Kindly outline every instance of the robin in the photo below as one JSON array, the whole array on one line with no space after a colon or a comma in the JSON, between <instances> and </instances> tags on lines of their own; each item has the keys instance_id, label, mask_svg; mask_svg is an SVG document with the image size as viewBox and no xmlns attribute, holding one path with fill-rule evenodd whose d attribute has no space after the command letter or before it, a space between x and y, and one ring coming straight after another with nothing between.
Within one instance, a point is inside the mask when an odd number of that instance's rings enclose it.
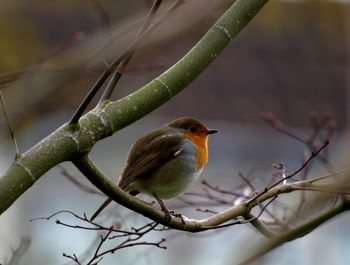
<instances>
[{"instance_id":1,"label":"robin","mask_svg":"<svg viewBox=\"0 0 350 265\"><path fill-rule=\"evenodd\" d=\"M170 214L162 200L174 198L183 194L196 182L208 160L208 135L216 133L218 130L210 129L204 124L198 120L190 117L181 117L146 135L137 140L130 149L126 163L118 182L119 187L134 196L140 193L145 193L155 198L158 202L168 218L170 218ZM109 197L93 215L90 220L94 220L97 215L112 201Z\"/></svg>"}]
</instances>

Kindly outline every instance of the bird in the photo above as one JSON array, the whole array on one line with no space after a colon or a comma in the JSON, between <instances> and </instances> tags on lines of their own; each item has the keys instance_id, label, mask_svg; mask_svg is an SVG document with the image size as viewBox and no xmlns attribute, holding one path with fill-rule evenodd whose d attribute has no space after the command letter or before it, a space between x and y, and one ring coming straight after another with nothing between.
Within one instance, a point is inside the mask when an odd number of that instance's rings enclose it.
<instances>
[{"instance_id":1,"label":"bird","mask_svg":"<svg viewBox=\"0 0 350 265\"><path fill-rule=\"evenodd\" d=\"M202 122L192 117L181 117L145 135L137 140L131 147L127 157L126 162L118 181L118 186L133 196L143 193L155 198L166 215L166 219L169 220L170 214L163 201L177 197L189 190L193 184L197 181L208 160L208 136L219 131L215 129L210 129ZM113 199L108 198L96 211L91 217L89 221L93 221L100 213Z\"/></svg>"}]
</instances>

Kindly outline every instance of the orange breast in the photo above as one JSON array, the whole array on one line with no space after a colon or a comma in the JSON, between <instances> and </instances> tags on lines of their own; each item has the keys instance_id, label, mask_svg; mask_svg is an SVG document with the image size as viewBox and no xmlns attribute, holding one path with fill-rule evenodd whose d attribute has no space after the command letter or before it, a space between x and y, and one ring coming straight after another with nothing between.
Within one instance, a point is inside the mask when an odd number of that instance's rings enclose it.
<instances>
[{"instance_id":1,"label":"orange breast","mask_svg":"<svg viewBox=\"0 0 350 265\"><path fill-rule=\"evenodd\" d=\"M206 165L208 158L208 151L207 144L208 138L206 134L200 134L200 135L189 132L185 132L185 137L192 141L197 147L197 160L199 169L201 169Z\"/></svg>"}]
</instances>

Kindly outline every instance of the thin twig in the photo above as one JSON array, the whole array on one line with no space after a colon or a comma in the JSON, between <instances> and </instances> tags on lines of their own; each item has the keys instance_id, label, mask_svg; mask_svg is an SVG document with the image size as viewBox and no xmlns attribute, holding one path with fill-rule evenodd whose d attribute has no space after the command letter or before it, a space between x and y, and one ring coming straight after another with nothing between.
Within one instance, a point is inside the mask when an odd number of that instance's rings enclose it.
<instances>
[{"instance_id":1,"label":"thin twig","mask_svg":"<svg viewBox=\"0 0 350 265\"><path fill-rule=\"evenodd\" d=\"M131 50L129 54L120 62L111 78L111 79L106 88L100 100L101 103L105 100L109 100L115 88L123 73L123 71L130 61L136 51L137 45L136 45L133 50ZM140 37L140 36L149 26L151 22L154 18L162 2L162 0L155 0L152 6L144 23L137 34L136 39Z\"/></svg>"},{"instance_id":2,"label":"thin twig","mask_svg":"<svg viewBox=\"0 0 350 265\"><path fill-rule=\"evenodd\" d=\"M278 131L299 141L306 145L309 149L311 153L318 149L315 144L317 137L326 124L330 121L329 117L320 122L318 120L316 114L310 114L310 122L313 128L313 132L309 137L291 128L277 119L273 114L269 112L265 112L260 115L263 120L273 128ZM328 160L322 153L316 159L320 160L325 167L329 172L334 172L334 168ZM329 127L333 128L334 123L330 123L332 125ZM329 137L325 139L330 139Z\"/></svg>"},{"instance_id":3,"label":"thin twig","mask_svg":"<svg viewBox=\"0 0 350 265\"><path fill-rule=\"evenodd\" d=\"M15 136L14 131L9 118L8 115L7 109L3 94L1 88L0 91L0 99L2 108L7 125L10 135L15 147L15 161L16 161L20 158L20 154Z\"/></svg>"},{"instance_id":4,"label":"thin twig","mask_svg":"<svg viewBox=\"0 0 350 265\"><path fill-rule=\"evenodd\" d=\"M224 194L231 195L236 197L240 197L245 196L241 194L236 192L233 192L226 190L223 189L218 186L214 186L210 184L205 180L202 180L201 183L202 184L210 189L219 193Z\"/></svg>"},{"instance_id":5,"label":"thin twig","mask_svg":"<svg viewBox=\"0 0 350 265\"><path fill-rule=\"evenodd\" d=\"M108 30L111 30L111 23L107 13L104 8L102 4L101 4L99 0L90 0L90 1L94 6L99 13L102 20L104 24Z\"/></svg>"},{"instance_id":6,"label":"thin twig","mask_svg":"<svg viewBox=\"0 0 350 265\"><path fill-rule=\"evenodd\" d=\"M104 256L109 253L113 254L117 250L128 247L139 245L151 245L156 246L160 248L166 249L166 247L160 244L166 240L162 238L159 242L146 242L148 241L136 242L140 239L145 235L155 230L158 225L158 222L151 222L144 225L138 228L131 228L131 230L123 230L114 228L114 226L106 227L100 225L89 220L86 215L80 216L72 212L67 210L62 210L64 211L59 211L47 217L43 217L32 219L29 221L44 220L49 220L58 215L63 213L67 213L73 216L79 220L87 223L94 226L92 227L83 226L77 225L72 225L68 224L56 219L56 224L62 225L70 228L97 231L105 231L106 233L100 235L100 238L91 258L87 262L83 262L74 254L70 255L63 252L63 256L69 258L77 264L96 264L101 261ZM123 241L116 246L106 250L102 250L104 243L110 240L117 238L121 238L124 237L124 241ZM115 235L111 233L119 233Z\"/></svg>"},{"instance_id":7,"label":"thin twig","mask_svg":"<svg viewBox=\"0 0 350 265\"><path fill-rule=\"evenodd\" d=\"M70 259L76 263L76 264L81 265L81 263L75 254L71 255L64 253L63 252L63 257L69 258Z\"/></svg>"},{"instance_id":8,"label":"thin twig","mask_svg":"<svg viewBox=\"0 0 350 265\"><path fill-rule=\"evenodd\" d=\"M223 190L217 186L213 186L208 183L208 182L204 180L203 179L202 184L215 191L224 194L228 194L232 195L237 196L248 199L248 196L244 195L246 194L241 194L233 192L227 191L228 190ZM248 186L250 189L255 190L255 189L251 182L240 172L239 171L239 175L244 181ZM282 224L274 214L273 214L265 207L264 211L277 223L281 226L282 226ZM217 212L207 209L197 208L196 210L200 212L209 213L207 212L211 213L216 214ZM249 213L243 217L245 217L247 219L251 219L253 215ZM261 207L259 208L263 208L263 207L258 201L258 205ZM195 203L192 205L196 205Z\"/></svg>"},{"instance_id":9,"label":"thin twig","mask_svg":"<svg viewBox=\"0 0 350 265\"><path fill-rule=\"evenodd\" d=\"M217 214L219 212L210 209L196 208L196 211L200 212L205 213Z\"/></svg>"},{"instance_id":10,"label":"thin twig","mask_svg":"<svg viewBox=\"0 0 350 265\"><path fill-rule=\"evenodd\" d=\"M241 172L238 172L238 174L240 177L246 184L251 190L253 193L257 190L256 189L249 179L244 176Z\"/></svg>"},{"instance_id":11,"label":"thin twig","mask_svg":"<svg viewBox=\"0 0 350 265\"><path fill-rule=\"evenodd\" d=\"M210 230L219 228L223 228L231 226L238 224L241 224L250 223L256 220L258 220L267 208L278 196L276 195L269 200L264 206L259 203L261 202L258 202L259 208L260 206L260 211L258 215L256 216L251 215L253 214L247 213L251 218L244 220L238 220L228 223L215 226L208 227L204 227L203 225L203 230ZM271 233L270 236L272 235ZM246 216L245 214L244 216Z\"/></svg>"},{"instance_id":12,"label":"thin twig","mask_svg":"<svg viewBox=\"0 0 350 265\"><path fill-rule=\"evenodd\" d=\"M305 143L308 141L307 136L291 128L284 124L275 117L274 114L273 114L269 112L264 112L260 114L260 116L261 118L274 129L299 141Z\"/></svg>"},{"instance_id":13,"label":"thin twig","mask_svg":"<svg viewBox=\"0 0 350 265\"><path fill-rule=\"evenodd\" d=\"M172 205L172 209L182 209L188 207L213 207L227 205L232 205L232 201L228 201L224 203L221 202L211 201L204 195L202 196L206 199L208 199L208 201L204 201L190 200L186 198L185 199L185 195L191 195L189 194L185 194L181 197L175 198L178 200L185 204L186 205L180 204L182 205Z\"/></svg>"},{"instance_id":14,"label":"thin twig","mask_svg":"<svg viewBox=\"0 0 350 265\"><path fill-rule=\"evenodd\" d=\"M269 187L270 188L264 188L266 189L262 192L261 192L248 201L249 203L256 200L262 196L264 194L273 188L296 175L300 172L308 165L310 161L316 157L329 143L329 142L327 139L322 146L319 149L312 153L310 157L295 171L291 174L281 179L274 184Z\"/></svg>"},{"instance_id":15,"label":"thin twig","mask_svg":"<svg viewBox=\"0 0 350 265\"><path fill-rule=\"evenodd\" d=\"M265 212L267 208L277 197L278 196L274 196L265 206L259 205L261 208L261 209L257 217L250 213L250 212L245 215L244 214L245 221L250 223L262 234L266 237L271 238L276 235L266 227L259 219L263 213L264 212Z\"/></svg>"},{"instance_id":16,"label":"thin twig","mask_svg":"<svg viewBox=\"0 0 350 265\"><path fill-rule=\"evenodd\" d=\"M157 223L152 221L152 222L145 224L145 225L138 228L132 227L131 229L135 231L136 233L141 232L139 231L146 229L144 228L150 227L155 228L157 225Z\"/></svg>"},{"instance_id":17,"label":"thin twig","mask_svg":"<svg viewBox=\"0 0 350 265\"><path fill-rule=\"evenodd\" d=\"M117 237L113 236L109 236L111 235L111 231L108 232L105 236L101 236L100 242L95 251L93 256L89 262L86 264L96 264L96 259L100 259L107 254L111 253L112 254L116 251L124 248L131 247L139 245L146 245L157 246L155 247L166 249L166 246L164 246L160 245L166 240L163 238L157 242L149 242L145 241L137 242L136 241L143 237L145 235L154 230L158 224L159 223L153 222L152 222L138 229L137 235L134 237L129 237L125 240L116 246L106 250L100 252L102 246L107 240L107 239L111 240Z\"/></svg>"},{"instance_id":18,"label":"thin twig","mask_svg":"<svg viewBox=\"0 0 350 265\"><path fill-rule=\"evenodd\" d=\"M99 78L95 83L89 92L73 115L69 123L71 125L76 125L82 115L93 98L108 78L113 72L123 59L127 57L137 47L141 40L142 40L149 34L164 20L166 16L172 12L184 2L183 0L178 0L175 4L168 9L159 19L154 22L137 38L132 42L128 48L122 52L120 56L113 61L104 71Z\"/></svg>"},{"instance_id":19,"label":"thin twig","mask_svg":"<svg viewBox=\"0 0 350 265\"><path fill-rule=\"evenodd\" d=\"M87 192L87 193L100 195L105 197L105 194L104 194L98 190L90 187L82 183L75 178L67 169L60 165L57 167L61 168L61 174L64 176L76 186L83 191Z\"/></svg>"},{"instance_id":20,"label":"thin twig","mask_svg":"<svg viewBox=\"0 0 350 265\"><path fill-rule=\"evenodd\" d=\"M90 220L86 215L85 212L82 218L81 216L80 216L70 211L66 210L62 210L54 213L51 215L47 217L41 217L28 220L31 222L41 220L50 220L54 217L58 215L63 213L67 213L80 220L93 226L93 227L89 226L85 226L73 225L68 224L56 219L56 224L59 224L68 227L78 229L90 230L99 231L105 230L120 233L122 234L122 236L138 235L140 234L136 231L130 231L126 230L118 229L113 226L114 227L106 227L99 224Z\"/></svg>"}]
</instances>

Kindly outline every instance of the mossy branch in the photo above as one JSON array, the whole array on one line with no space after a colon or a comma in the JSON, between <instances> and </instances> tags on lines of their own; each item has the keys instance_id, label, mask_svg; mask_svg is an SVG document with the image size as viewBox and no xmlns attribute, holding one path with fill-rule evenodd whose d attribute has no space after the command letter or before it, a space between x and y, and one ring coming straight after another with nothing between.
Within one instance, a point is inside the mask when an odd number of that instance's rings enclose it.
<instances>
[{"instance_id":1,"label":"mossy branch","mask_svg":"<svg viewBox=\"0 0 350 265\"><path fill-rule=\"evenodd\" d=\"M96 142L111 135L121 129L144 116L163 104L185 88L190 83L211 63L230 42L248 23L264 5L269 0L237 0L220 18L188 53L174 65L162 74L135 92L126 97L114 102L107 101L100 104L82 117L77 125L64 124L21 156L19 160L12 163L5 174L0 179L0 215L7 209L48 170L64 161L70 161L88 153Z\"/></svg>"}]
</instances>

